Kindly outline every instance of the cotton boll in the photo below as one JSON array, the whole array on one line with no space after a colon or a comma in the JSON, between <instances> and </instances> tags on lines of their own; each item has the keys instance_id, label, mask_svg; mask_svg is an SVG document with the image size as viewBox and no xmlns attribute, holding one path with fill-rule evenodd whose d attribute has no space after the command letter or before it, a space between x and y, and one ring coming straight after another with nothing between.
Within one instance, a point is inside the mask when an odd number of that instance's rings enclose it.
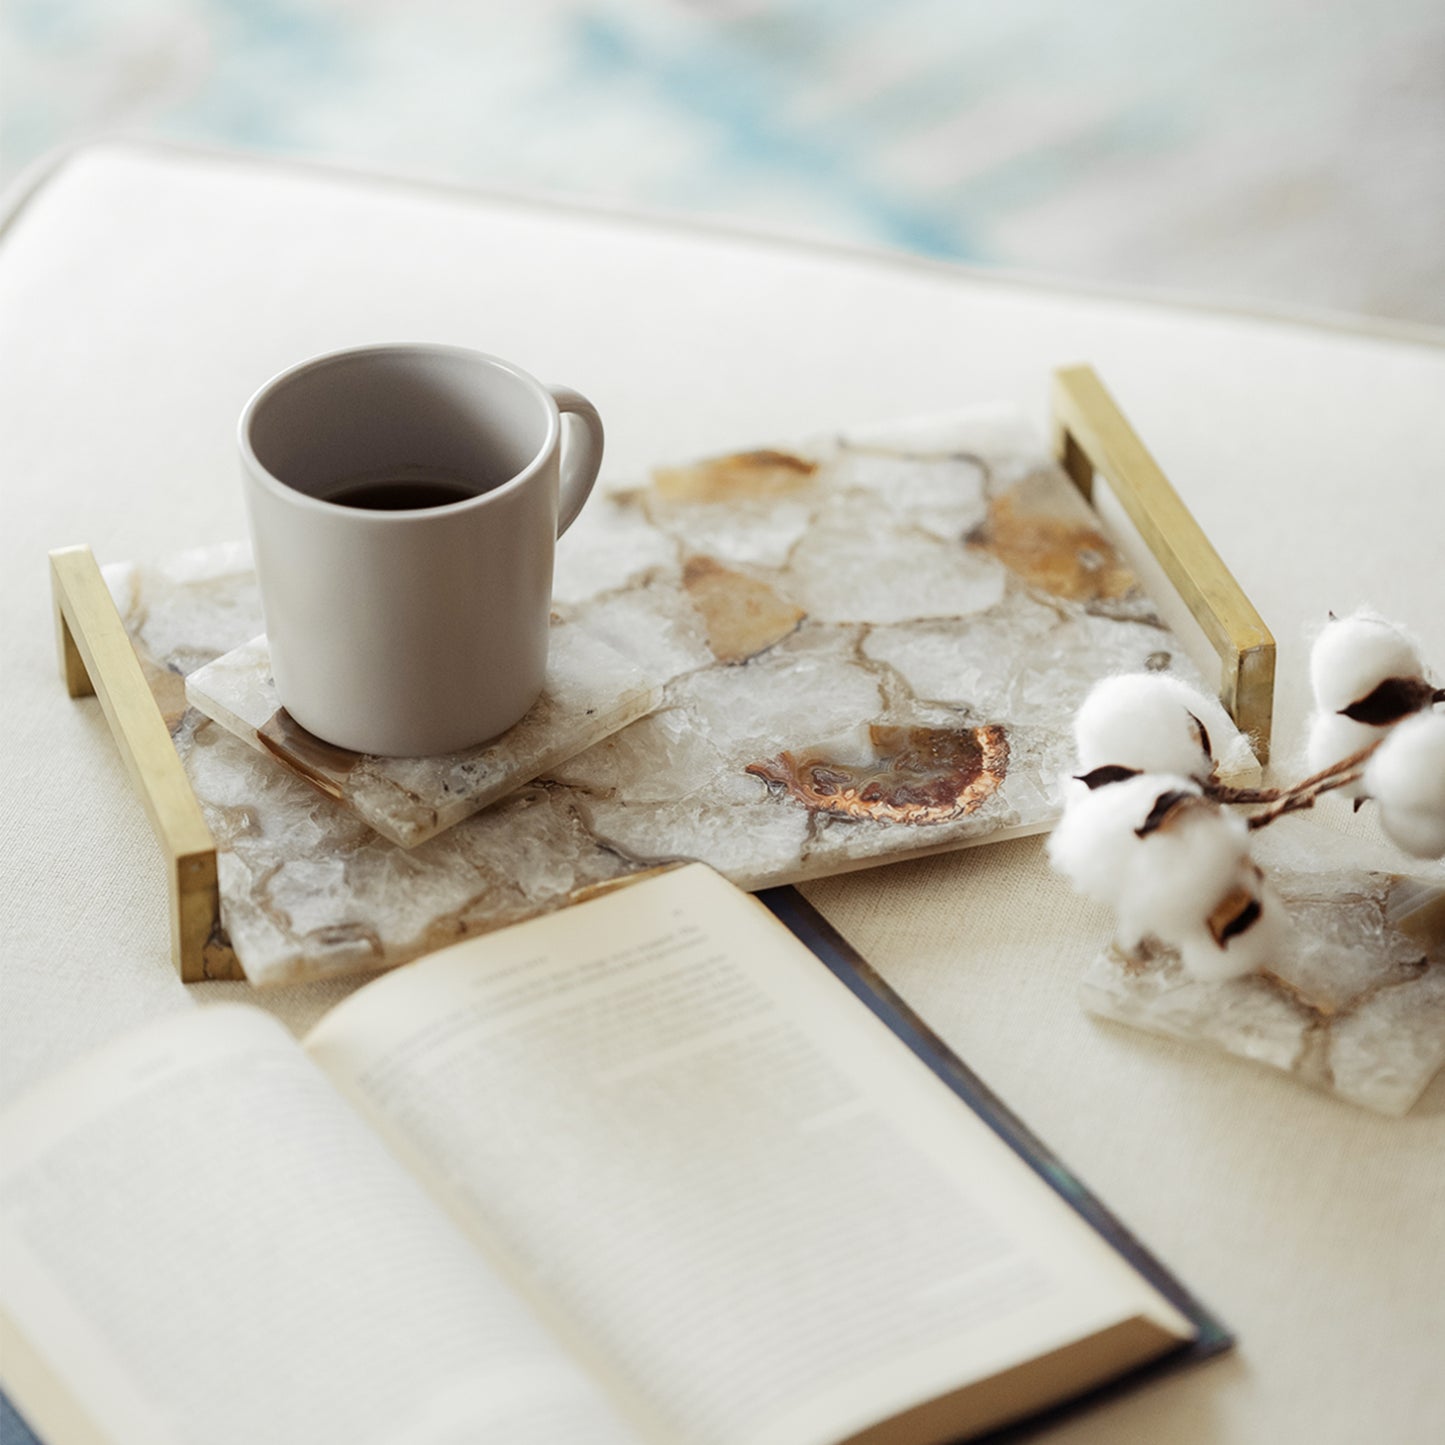
<instances>
[{"instance_id":1,"label":"cotton boll","mask_svg":"<svg viewBox=\"0 0 1445 1445\"><path fill-rule=\"evenodd\" d=\"M1220 705L1177 679L1158 673L1125 674L1103 679L1094 686L1075 715L1074 735L1080 771L1086 773L1102 766L1117 765L1148 773L1166 773L1206 779L1213 773L1212 731L1235 733Z\"/></svg>"},{"instance_id":2,"label":"cotton boll","mask_svg":"<svg viewBox=\"0 0 1445 1445\"><path fill-rule=\"evenodd\" d=\"M1210 733L1218 771L1226 780L1247 769L1255 771L1258 767L1258 760L1250 736L1240 731L1220 704L1219 710L1222 717L1222 725L1217 726L1206 717L1205 721Z\"/></svg>"},{"instance_id":3,"label":"cotton boll","mask_svg":"<svg viewBox=\"0 0 1445 1445\"><path fill-rule=\"evenodd\" d=\"M1318 712L1311 718L1306 749L1306 769L1310 776L1322 772L1380 739L1381 729L1346 718L1335 712ZM1338 790L1342 797L1353 798L1364 796L1360 784L1354 782Z\"/></svg>"},{"instance_id":4,"label":"cotton boll","mask_svg":"<svg viewBox=\"0 0 1445 1445\"><path fill-rule=\"evenodd\" d=\"M1160 678L1175 688L1188 710L1202 725L1208 738L1212 762L1226 774L1246 767L1257 768L1257 761L1247 736L1241 732L1221 701L1217 697L1202 692L1172 678Z\"/></svg>"},{"instance_id":5,"label":"cotton boll","mask_svg":"<svg viewBox=\"0 0 1445 1445\"><path fill-rule=\"evenodd\" d=\"M1180 951L1187 972L1202 979L1222 979L1248 973L1276 954L1282 911L1264 886L1261 873L1249 856L1249 831L1243 819L1206 800L1198 783L1176 775L1145 774L1073 794L1047 846L1051 862L1082 894L1117 909L1119 942L1127 952L1149 935Z\"/></svg>"},{"instance_id":6,"label":"cotton boll","mask_svg":"<svg viewBox=\"0 0 1445 1445\"><path fill-rule=\"evenodd\" d=\"M1247 893L1257 909L1249 914L1247 927L1221 940L1206 926L1192 931L1180 944L1181 960L1186 971L1194 978L1206 982L1216 982L1244 976L1277 961L1284 945L1287 920L1283 904L1275 893L1252 868L1246 868L1239 879L1240 893Z\"/></svg>"},{"instance_id":7,"label":"cotton boll","mask_svg":"<svg viewBox=\"0 0 1445 1445\"><path fill-rule=\"evenodd\" d=\"M1367 764L1366 780L1369 793L1386 806L1408 806L1445 813L1445 712L1431 711L1416 714L1398 723Z\"/></svg>"},{"instance_id":8,"label":"cotton boll","mask_svg":"<svg viewBox=\"0 0 1445 1445\"><path fill-rule=\"evenodd\" d=\"M1366 764L1364 790L1378 802L1382 829L1406 853L1423 858L1445 857L1445 713L1419 713L1398 723Z\"/></svg>"},{"instance_id":9,"label":"cotton boll","mask_svg":"<svg viewBox=\"0 0 1445 1445\"><path fill-rule=\"evenodd\" d=\"M1203 728L1210 758L1205 768L1216 768L1225 775L1258 766L1249 738L1238 727L1220 700L1164 673L1142 675L1173 693L1193 719L1189 724L1189 733L1197 732L1192 723L1196 720ZM1211 773L1205 772L1193 775L1206 780Z\"/></svg>"},{"instance_id":10,"label":"cotton boll","mask_svg":"<svg viewBox=\"0 0 1445 1445\"><path fill-rule=\"evenodd\" d=\"M1248 831L1243 819L1208 804L1184 805L1158 829L1148 834L1127 858L1128 870L1118 894L1121 934L1136 940L1151 935L1177 947L1206 927L1206 920L1218 901L1235 888L1248 863Z\"/></svg>"},{"instance_id":11,"label":"cotton boll","mask_svg":"<svg viewBox=\"0 0 1445 1445\"><path fill-rule=\"evenodd\" d=\"M1070 795L1064 814L1049 838L1047 850L1052 866L1066 877L1081 894L1095 901L1117 907L1134 857L1144 844L1137 834L1160 795L1175 792L1199 796L1200 790L1194 782L1178 776L1142 775L1089 791L1082 788Z\"/></svg>"},{"instance_id":12,"label":"cotton boll","mask_svg":"<svg viewBox=\"0 0 1445 1445\"><path fill-rule=\"evenodd\" d=\"M1423 665L1416 645L1399 627L1371 610L1362 608L1352 615L1328 621L1313 643L1310 666L1311 681L1316 703L1324 712L1335 713L1368 696L1379 684L1390 678L1423 676Z\"/></svg>"},{"instance_id":13,"label":"cotton boll","mask_svg":"<svg viewBox=\"0 0 1445 1445\"><path fill-rule=\"evenodd\" d=\"M1383 830L1401 851L1413 857L1424 859L1437 859L1445 857L1445 816L1428 814L1417 810L1381 810L1380 820Z\"/></svg>"}]
</instances>

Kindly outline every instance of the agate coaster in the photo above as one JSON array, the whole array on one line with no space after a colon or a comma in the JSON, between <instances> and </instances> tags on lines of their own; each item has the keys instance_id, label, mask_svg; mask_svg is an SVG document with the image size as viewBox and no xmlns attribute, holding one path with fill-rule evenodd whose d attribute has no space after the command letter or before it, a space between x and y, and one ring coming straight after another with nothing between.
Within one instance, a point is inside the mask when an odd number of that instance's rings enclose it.
<instances>
[{"instance_id":1,"label":"agate coaster","mask_svg":"<svg viewBox=\"0 0 1445 1445\"><path fill-rule=\"evenodd\" d=\"M542 695L521 721L492 741L455 753L419 758L382 757L347 751L316 738L288 716L277 695L265 636L256 637L187 676L185 698L200 712L351 811L388 840L408 849L423 843L654 709L662 690L607 641L590 633L584 622L557 622L551 628L548 669Z\"/></svg>"}]
</instances>

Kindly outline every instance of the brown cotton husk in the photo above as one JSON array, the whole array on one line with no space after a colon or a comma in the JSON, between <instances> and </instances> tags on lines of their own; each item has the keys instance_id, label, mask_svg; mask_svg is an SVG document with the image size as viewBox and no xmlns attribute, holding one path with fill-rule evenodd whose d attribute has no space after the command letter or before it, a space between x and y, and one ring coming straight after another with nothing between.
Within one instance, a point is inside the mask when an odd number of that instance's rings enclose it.
<instances>
[{"instance_id":1,"label":"brown cotton husk","mask_svg":"<svg viewBox=\"0 0 1445 1445\"><path fill-rule=\"evenodd\" d=\"M1093 769L1086 773L1075 775L1075 780L1081 782L1091 791L1110 784L1119 782L1142 775L1139 769L1113 765L1105 765Z\"/></svg>"},{"instance_id":2,"label":"brown cotton husk","mask_svg":"<svg viewBox=\"0 0 1445 1445\"><path fill-rule=\"evenodd\" d=\"M1365 696L1338 710L1339 714L1353 721L1376 727L1387 727L1428 706L1435 698L1436 690L1422 676L1388 677Z\"/></svg>"},{"instance_id":3,"label":"brown cotton husk","mask_svg":"<svg viewBox=\"0 0 1445 1445\"><path fill-rule=\"evenodd\" d=\"M1214 810L1215 805L1195 792L1179 790L1168 790L1159 795L1142 824L1135 830L1136 836L1142 839L1153 833L1176 827L1190 812L1201 809Z\"/></svg>"},{"instance_id":4,"label":"brown cotton husk","mask_svg":"<svg viewBox=\"0 0 1445 1445\"><path fill-rule=\"evenodd\" d=\"M1222 897L1206 917L1206 925L1216 944L1222 948L1227 946L1229 940L1244 933L1257 922L1261 915L1261 905L1253 889L1242 882Z\"/></svg>"}]
</instances>

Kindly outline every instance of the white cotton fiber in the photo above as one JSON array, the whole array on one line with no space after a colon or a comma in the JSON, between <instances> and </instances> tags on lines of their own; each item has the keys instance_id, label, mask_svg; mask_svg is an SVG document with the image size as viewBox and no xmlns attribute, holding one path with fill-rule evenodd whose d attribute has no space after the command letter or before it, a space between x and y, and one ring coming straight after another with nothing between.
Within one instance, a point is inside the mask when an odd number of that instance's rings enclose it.
<instances>
[{"instance_id":1,"label":"white cotton fiber","mask_svg":"<svg viewBox=\"0 0 1445 1445\"><path fill-rule=\"evenodd\" d=\"M1089 791L1078 785L1069 795L1065 812L1048 840L1047 850L1051 863L1086 897L1117 908L1129 877L1132 861L1144 844L1135 831L1142 826L1157 798L1170 791L1201 793L1197 785L1184 777L1152 774L1123 780Z\"/></svg>"},{"instance_id":2,"label":"white cotton fiber","mask_svg":"<svg viewBox=\"0 0 1445 1445\"><path fill-rule=\"evenodd\" d=\"M1316 712L1310 722L1306 748L1306 772L1309 777L1322 772L1380 739L1382 733L1380 728L1357 722L1334 712ZM1361 786L1356 782L1338 790L1341 796L1351 798L1363 796Z\"/></svg>"},{"instance_id":3,"label":"white cotton fiber","mask_svg":"<svg viewBox=\"0 0 1445 1445\"><path fill-rule=\"evenodd\" d=\"M1250 870L1241 880L1251 891L1260 907L1259 913L1245 930L1228 938L1222 947L1206 926L1200 926L1180 941L1181 960L1187 972L1200 981L1215 982L1243 976L1278 961L1285 939L1287 920L1283 905L1274 891L1261 878L1249 876Z\"/></svg>"},{"instance_id":4,"label":"white cotton fiber","mask_svg":"<svg viewBox=\"0 0 1445 1445\"><path fill-rule=\"evenodd\" d=\"M1192 808L1141 840L1142 846L1131 856L1118 903L1121 931L1139 939L1151 933L1163 941L1176 944L1199 928L1217 902L1236 885L1248 855L1248 831L1241 817L1213 808Z\"/></svg>"},{"instance_id":5,"label":"white cotton fiber","mask_svg":"<svg viewBox=\"0 0 1445 1445\"><path fill-rule=\"evenodd\" d=\"M1403 851L1419 858L1445 857L1445 713L1427 712L1408 717L1396 725L1367 763L1363 790L1378 801L1382 829Z\"/></svg>"},{"instance_id":6,"label":"white cotton fiber","mask_svg":"<svg viewBox=\"0 0 1445 1445\"><path fill-rule=\"evenodd\" d=\"M1312 688L1318 707L1333 714L1368 696L1380 683L1391 677L1422 677L1423 667L1417 646L1398 626L1371 610L1363 608L1348 617L1329 620L1313 642L1310 666Z\"/></svg>"},{"instance_id":7,"label":"white cotton fiber","mask_svg":"<svg viewBox=\"0 0 1445 1445\"><path fill-rule=\"evenodd\" d=\"M1239 735L1220 704L1177 679L1161 673L1137 673L1104 678L1092 688L1076 714L1073 727L1079 771L1087 773L1100 766L1115 765L1149 773L1169 773L1206 780L1213 771L1216 754L1203 744L1201 725L1213 743L1216 736L1233 741Z\"/></svg>"},{"instance_id":8,"label":"white cotton fiber","mask_svg":"<svg viewBox=\"0 0 1445 1445\"><path fill-rule=\"evenodd\" d=\"M1250 859L1248 828L1242 818L1212 806L1184 809L1165 826L1149 834L1131 857L1118 905L1120 939L1129 947L1148 935L1179 951L1185 971L1197 979L1214 981L1246 975L1276 953L1281 913L1277 901L1266 897L1259 871ZM1221 905L1231 899L1252 899L1261 905L1257 914L1243 931L1218 942L1210 928L1210 918Z\"/></svg>"},{"instance_id":9,"label":"white cotton fiber","mask_svg":"<svg viewBox=\"0 0 1445 1445\"><path fill-rule=\"evenodd\" d=\"M1177 775L1146 774L1087 790L1080 784L1069 794L1066 810L1047 844L1051 862L1083 895L1116 909L1118 943L1128 952L1148 935L1179 951L1189 974L1200 979L1222 979L1249 973L1277 952L1281 912L1249 856L1249 831L1243 818L1204 801L1199 784ZM1218 944L1210 930L1210 918L1223 901L1243 890L1261 903L1261 912L1245 930ZM1138 836L1159 800L1172 793L1195 801L1180 803L1163 824Z\"/></svg>"},{"instance_id":10,"label":"white cotton fiber","mask_svg":"<svg viewBox=\"0 0 1445 1445\"><path fill-rule=\"evenodd\" d=\"M1219 774L1226 780L1246 769L1257 770L1258 760L1249 736L1241 732L1221 704L1217 704L1219 716L1216 722L1207 717L1203 719L1208 727Z\"/></svg>"}]
</instances>

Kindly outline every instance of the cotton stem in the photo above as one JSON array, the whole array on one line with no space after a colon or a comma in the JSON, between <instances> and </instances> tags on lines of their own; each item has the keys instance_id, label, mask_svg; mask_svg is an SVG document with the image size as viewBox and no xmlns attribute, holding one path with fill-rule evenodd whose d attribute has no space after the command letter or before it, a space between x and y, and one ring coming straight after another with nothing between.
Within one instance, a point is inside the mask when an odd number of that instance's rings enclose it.
<instances>
[{"instance_id":1,"label":"cotton stem","mask_svg":"<svg viewBox=\"0 0 1445 1445\"><path fill-rule=\"evenodd\" d=\"M1329 783L1330 787L1340 786L1344 783L1357 780L1360 769L1382 742L1382 738L1304 779L1285 788L1266 788L1262 789L1238 788L1215 782L1207 784L1205 790L1208 796L1221 803L1243 805L1277 803L1299 795L1310 795L1310 803L1319 792L1328 791L1322 784ZM1338 775L1346 773L1352 776L1335 781ZM1298 806L1309 806L1308 802Z\"/></svg>"},{"instance_id":2,"label":"cotton stem","mask_svg":"<svg viewBox=\"0 0 1445 1445\"><path fill-rule=\"evenodd\" d=\"M1362 767L1354 771L1320 781L1307 791L1299 785L1285 793L1270 807L1249 817L1246 823L1251 830L1262 828L1288 813L1312 807L1317 799L1327 792L1359 781L1365 772ZM1373 751L1373 746L1364 751L1365 755Z\"/></svg>"}]
</instances>

